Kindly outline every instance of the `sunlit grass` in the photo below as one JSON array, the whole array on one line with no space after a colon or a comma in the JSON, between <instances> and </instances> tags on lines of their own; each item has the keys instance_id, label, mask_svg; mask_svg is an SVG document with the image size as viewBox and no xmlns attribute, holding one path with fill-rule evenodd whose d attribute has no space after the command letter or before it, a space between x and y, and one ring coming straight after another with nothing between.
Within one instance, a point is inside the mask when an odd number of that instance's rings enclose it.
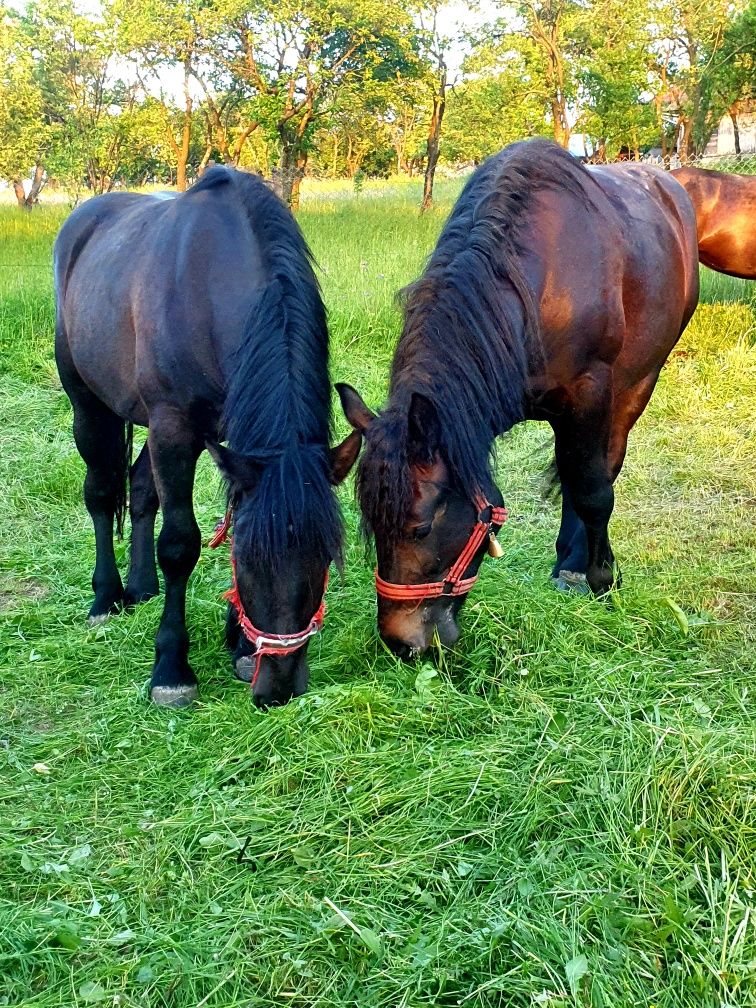
<instances>
[{"instance_id":1,"label":"sunlit grass","mask_svg":"<svg viewBox=\"0 0 756 1008\"><path fill-rule=\"evenodd\" d=\"M547 428L528 423L502 439L498 471L512 517L501 537L506 557L487 568L464 613L464 635L456 651L413 668L391 659L375 641L372 579L350 486L341 492L349 536L344 576L332 578L326 632L311 645L312 680L309 695L269 715L258 714L223 653L221 592L228 582L227 556L204 551L190 587L188 610L202 701L189 712L156 711L145 699L160 599L93 631L85 627L94 538L80 498L83 470L70 435L70 410L53 370L50 245L63 211L23 213L0 211L0 321L0 953L0 1003L48 1008L92 1004L208 1008L385 1006L746 1008L756 1003L756 738L754 720L755 313L746 288L709 273L703 304L663 372L657 393L633 434L611 529L625 584L610 604L559 595L547 583L558 513L539 493L548 447ZM306 197L299 218L319 260L332 331L334 380L351 380L373 406L381 403L398 323L393 294L418 273L454 196L421 218L410 198L374 199L365 191L355 197ZM222 507L218 478L205 460L196 486L198 520L209 533Z\"/></svg>"}]
</instances>

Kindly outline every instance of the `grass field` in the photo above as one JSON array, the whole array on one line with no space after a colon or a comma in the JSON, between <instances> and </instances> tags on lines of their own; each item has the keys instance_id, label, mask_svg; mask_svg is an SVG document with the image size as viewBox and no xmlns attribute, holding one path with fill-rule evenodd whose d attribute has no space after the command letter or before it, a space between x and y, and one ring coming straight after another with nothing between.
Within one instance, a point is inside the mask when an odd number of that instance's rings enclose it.
<instances>
[{"instance_id":1,"label":"grass field","mask_svg":"<svg viewBox=\"0 0 756 1008\"><path fill-rule=\"evenodd\" d=\"M85 625L94 537L81 500L82 467L70 435L70 410L53 365L50 246L64 209L42 209L27 217L7 207L0 219L0 1005L57 1008L93 1004L177 1008L341 1008L592 1006L599 1008L745 1008L756 1003L756 737L754 721L756 310L752 286L707 275L702 303L632 439L611 528L626 582L613 604L557 594L547 584L558 513L539 494L548 443L546 428L525 424L501 441L500 481L513 517L500 537L506 556L490 562L466 610L458 650L414 668L392 659L376 641L370 560L359 540L351 486L341 492L349 536L345 573L332 578L326 631L311 645L311 692L285 708L261 714L231 672L221 644L228 556L204 551L190 587L188 610L202 702L186 713L155 709L145 700L160 599L91 631ZM310 193L299 216L319 260L332 329L333 378L352 381L374 406L381 402L397 323L392 294L416 274L448 210L456 184L446 184L438 210L419 219L408 192ZM199 522L208 534L223 507L219 479L203 462L196 493Z\"/></svg>"}]
</instances>

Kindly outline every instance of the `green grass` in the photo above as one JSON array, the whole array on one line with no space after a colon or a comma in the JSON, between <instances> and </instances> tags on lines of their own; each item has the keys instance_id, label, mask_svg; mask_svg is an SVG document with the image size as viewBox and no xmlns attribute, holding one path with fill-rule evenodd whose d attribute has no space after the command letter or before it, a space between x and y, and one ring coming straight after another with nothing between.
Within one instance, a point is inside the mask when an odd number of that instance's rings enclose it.
<instances>
[{"instance_id":1,"label":"green grass","mask_svg":"<svg viewBox=\"0 0 756 1008\"><path fill-rule=\"evenodd\" d=\"M705 276L705 301L665 369L657 393L632 437L611 530L626 582L611 604L553 593L547 581L558 514L538 492L549 439L545 427L524 424L502 440L498 466L512 518L501 537L506 557L487 568L465 611L463 637L456 651L414 668L391 659L375 640L373 585L350 486L342 494L349 539L344 577L332 578L326 631L310 645L312 677L309 695L267 715L256 712L245 687L233 680L221 642L227 556L204 551L190 586L188 610L202 701L188 713L156 710L145 699L160 599L92 631L85 626L94 538L81 501L82 467L70 435L70 411L53 366L50 245L63 211L41 210L27 217L8 209L0 221L0 1004L54 1008L93 1004L174 1008L381 1007L742 1008L756 1004L756 734L754 730L754 447L756 310L748 291L722 277ZM334 380L350 379L374 405L380 403L398 323L392 294L416 275L448 209L452 187L437 211L419 218L405 197L309 195L299 217L319 259L332 328ZM218 478L203 463L196 492L199 522L208 533L222 508Z\"/></svg>"}]
</instances>

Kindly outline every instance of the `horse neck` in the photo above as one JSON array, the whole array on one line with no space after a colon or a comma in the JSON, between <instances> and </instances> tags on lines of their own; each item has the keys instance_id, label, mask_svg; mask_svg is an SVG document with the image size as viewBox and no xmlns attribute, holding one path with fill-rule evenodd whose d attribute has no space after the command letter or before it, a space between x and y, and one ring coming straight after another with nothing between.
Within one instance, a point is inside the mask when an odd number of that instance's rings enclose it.
<instances>
[{"instance_id":1,"label":"horse neck","mask_svg":"<svg viewBox=\"0 0 756 1008\"><path fill-rule=\"evenodd\" d=\"M524 418L523 407L527 392L528 364L531 356L530 339L526 324L526 310L512 283L503 280L497 298L499 321L493 326L466 326L461 319L443 337L444 327L435 323L432 313L408 321L398 345L392 365L389 402L400 409L408 409L412 394L418 391L438 405L441 414L447 413L449 419L460 410L487 432L486 450L490 450L493 440Z\"/></svg>"}]
</instances>

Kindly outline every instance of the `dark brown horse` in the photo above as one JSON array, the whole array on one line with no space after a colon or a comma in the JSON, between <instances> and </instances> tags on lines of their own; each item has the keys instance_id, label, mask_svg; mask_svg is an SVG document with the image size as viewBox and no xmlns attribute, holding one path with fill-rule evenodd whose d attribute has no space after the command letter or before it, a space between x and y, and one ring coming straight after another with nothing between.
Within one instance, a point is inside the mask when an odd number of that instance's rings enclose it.
<instances>
[{"instance_id":1,"label":"dark brown horse","mask_svg":"<svg viewBox=\"0 0 756 1008\"><path fill-rule=\"evenodd\" d=\"M378 561L379 627L384 640L401 656L423 652L436 629L443 644L457 640L457 616L490 538L504 519L489 463L494 438L528 417L548 421L554 429L557 468L562 490L562 518L554 576L567 582L582 577L597 595L607 591L614 581L614 561L607 530L614 503L613 485L624 460L628 433L649 400L663 364L694 311L698 296L698 269L694 212L685 191L664 172L638 164L585 168L564 150L544 140L517 143L487 161L474 173L457 202L422 277L405 294L404 327L392 364L389 401L379 417L373 416L353 388L339 386L342 403L353 427L367 436L358 476L358 491L365 523L375 537Z\"/></svg>"},{"instance_id":2,"label":"dark brown horse","mask_svg":"<svg viewBox=\"0 0 756 1008\"><path fill-rule=\"evenodd\" d=\"M670 173L685 189L694 207L697 223L699 258L703 264L717 271L745 279L756 279L756 177L684 167Z\"/></svg>"},{"instance_id":3,"label":"dark brown horse","mask_svg":"<svg viewBox=\"0 0 756 1008\"><path fill-rule=\"evenodd\" d=\"M340 552L342 525L332 485L344 478L359 451L360 437L355 434L329 452L330 402L326 317L307 247L291 214L257 177L216 167L178 198L112 194L87 201L67 219L55 243L56 356L61 379L73 405L75 441L87 468L84 492L97 540L90 621L156 595L159 589L155 563L154 526L158 505L164 514L156 551L165 582L165 604L157 636L150 695L158 704L183 705L197 696L196 678L188 662L189 639L185 622L186 585L199 556L201 539L191 503L197 458L206 446L226 477L234 515L235 609L229 613L228 641L235 650L239 673L249 666L251 645L258 649L254 698L259 705L280 704L307 688L306 636L317 628L327 566ZM125 590L113 554L113 519L122 527L127 497L132 424L150 427L148 441L130 470L131 558Z\"/></svg>"}]
</instances>

